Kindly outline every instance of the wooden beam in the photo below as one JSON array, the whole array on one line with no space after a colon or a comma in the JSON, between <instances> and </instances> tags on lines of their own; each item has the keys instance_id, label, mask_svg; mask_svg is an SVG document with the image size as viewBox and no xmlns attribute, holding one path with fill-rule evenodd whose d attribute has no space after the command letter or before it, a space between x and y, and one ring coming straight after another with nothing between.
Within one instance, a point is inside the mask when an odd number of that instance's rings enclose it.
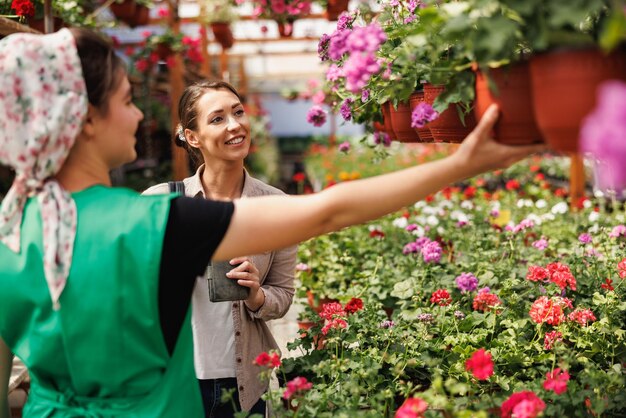
<instances>
[{"instance_id":1,"label":"wooden beam","mask_svg":"<svg viewBox=\"0 0 626 418\"><path fill-rule=\"evenodd\" d=\"M577 153L572 153L570 157L570 209L573 213L580 210L578 203L585 195L585 176L583 160L582 156Z\"/></svg>"}]
</instances>

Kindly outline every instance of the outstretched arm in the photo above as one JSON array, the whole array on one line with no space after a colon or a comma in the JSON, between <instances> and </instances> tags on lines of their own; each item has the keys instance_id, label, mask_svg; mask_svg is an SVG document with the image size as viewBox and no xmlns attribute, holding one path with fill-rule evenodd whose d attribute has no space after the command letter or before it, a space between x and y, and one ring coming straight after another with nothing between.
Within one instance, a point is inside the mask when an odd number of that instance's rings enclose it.
<instances>
[{"instance_id":1,"label":"outstretched arm","mask_svg":"<svg viewBox=\"0 0 626 418\"><path fill-rule=\"evenodd\" d=\"M489 134L499 116L495 104L485 114L478 125L454 154L443 159L384 175L337 185L316 194L303 196L273 196L236 200L235 209L228 231L213 256L214 260L226 260L238 255L255 253L285 247L318 235L378 218L415 202L453 182L474 176L484 171L506 167L531 153L542 150L541 146L507 146L495 142Z\"/></svg>"},{"instance_id":2,"label":"outstretched arm","mask_svg":"<svg viewBox=\"0 0 626 418\"><path fill-rule=\"evenodd\" d=\"M12 365L12 355L8 347L0 337L0 418L10 418L10 415L8 401L8 388Z\"/></svg>"}]
</instances>

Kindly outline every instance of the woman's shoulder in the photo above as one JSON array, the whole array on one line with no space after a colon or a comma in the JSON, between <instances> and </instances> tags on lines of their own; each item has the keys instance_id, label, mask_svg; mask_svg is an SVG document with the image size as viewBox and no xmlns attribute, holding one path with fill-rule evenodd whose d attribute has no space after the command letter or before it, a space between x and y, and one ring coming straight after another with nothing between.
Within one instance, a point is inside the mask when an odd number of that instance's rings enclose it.
<instances>
[{"instance_id":1,"label":"woman's shoulder","mask_svg":"<svg viewBox=\"0 0 626 418\"><path fill-rule=\"evenodd\" d=\"M170 191L168 183L167 182L165 183L161 183L150 187L141 193L143 195L166 194L171 192Z\"/></svg>"},{"instance_id":2,"label":"woman's shoulder","mask_svg":"<svg viewBox=\"0 0 626 418\"><path fill-rule=\"evenodd\" d=\"M252 196L267 195L284 195L285 192L260 180L248 175L246 180L250 182L249 187L245 187L244 194ZM249 193L245 193L246 191Z\"/></svg>"}]
</instances>

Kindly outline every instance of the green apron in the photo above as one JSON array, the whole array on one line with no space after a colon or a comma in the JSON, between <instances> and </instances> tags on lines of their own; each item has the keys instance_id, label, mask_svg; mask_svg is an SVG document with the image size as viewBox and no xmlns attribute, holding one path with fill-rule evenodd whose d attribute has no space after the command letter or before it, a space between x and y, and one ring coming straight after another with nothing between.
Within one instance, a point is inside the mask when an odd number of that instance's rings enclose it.
<instances>
[{"instance_id":1,"label":"green apron","mask_svg":"<svg viewBox=\"0 0 626 418\"><path fill-rule=\"evenodd\" d=\"M72 195L77 205L78 221L72 266L66 287L60 299L61 309L53 310L43 272L42 257L43 253L40 210L36 199L29 199L24 214L20 254L15 254L0 243L0 334L9 347L28 367L32 382L28 402L24 410L24 417L203 417L203 411L199 388L194 372L192 336L189 315L184 323L173 356L169 357L160 327L158 311L158 281L161 251L171 196L140 196L133 191L95 186Z\"/></svg>"}]
</instances>

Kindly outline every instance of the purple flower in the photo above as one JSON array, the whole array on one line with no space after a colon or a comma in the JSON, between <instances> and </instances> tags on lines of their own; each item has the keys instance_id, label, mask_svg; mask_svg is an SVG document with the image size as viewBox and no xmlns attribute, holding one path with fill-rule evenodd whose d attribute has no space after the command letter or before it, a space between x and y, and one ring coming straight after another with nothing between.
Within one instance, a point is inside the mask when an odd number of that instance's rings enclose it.
<instances>
[{"instance_id":1,"label":"purple flower","mask_svg":"<svg viewBox=\"0 0 626 418\"><path fill-rule=\"evenodd\" d=\"M595 109L583 120L580 133L580 144L582 151L591 153L602 162L597 166L599 187L619 189L626 187L626 164L622 163L626 160L626 142L624 138L626 134L626 83L615 80L603 82L597 90L597 104Z\"/></svg>"},{"instance_id":2,"label":"purple flower","mask_svg":"<svg viewBox=\"0 0 626 418\"><path fill-rule=\"evenodd\" d=\"M421 249L421 253L425 262L428 263L437 263L440 261L442 254L442 249L437 241L430 241Z\"/></svg>"},{"instance_id":3,"label":"purple flower","mask_svg":"<svg viewBox=\"0 0 626 418\"><path fill-rule=\"evenodd\" d=\"M579 242L583 243L584 244L588 244L592 242L592 238L590 234L586 233L581 233L578 238Z\"/></svg>"},{"instance_id":4,"label":"purple flower","mask_svg":"<svg viewBox=\"0 0 626 418\"><path fill-rule=\"evenodd\" d=\"M541 239L536 241L532 243L532 246L538 249L543 251L544 250L548 247L548 242L546 239L542 238Z\"/></svg>"},{"instance_id":5,"label":"purple flower","mask_svg":"<svg viewBox=\"0 0 626 418\"><path fill-rule=\"evenodd\" d=\"M406 231L411 232L419 228L417 224L410 224L405 227L405 229Z\"/></svg>"},{"instance_id":6,"label":"purple flower","mask_svg":"<svg viewBox=\"0 0 626 418\"><path fill-rule=\"evenodd\" d=\"M416 128L424 128L425 124L434 120L440 115L433 109L431 105L423 102L420 102L414 109L411 115L411 127Z\"/></svg>"},{"instance_id":7,"label":"purple flower","mask_svg":"<svg viewBox=\"0 0 626 418\"><path fill-rule=\"evenodd\" d=\"M351 120L352 116L352 112L351 105L353 103L353 99L351 98L346 98L342 104L340 108L340 112L343 119L347 121ZM348 148L349 150L349 145Z\"/></svg>"},{"instance_id":8,"label":"purple flower","mask_svg":"<svg viewBox=\"0 0 626 418\"><path fill-rule=\"evenodd\" d=\"M386 132L375 132L374 135L374 143L376 144L380 144L382 143L385 147L389 147L391 144L391 140L389 136Z\"/></svg>"},{"instance_id":9,"label":"purple flower","mask_svg":"<svg viewBox=\"0 0 626 418\"><path fill-rule=\"evenodd\" d=\"M428 313L422 313L417 316L417 320L424 323L432 323L434 320L434 318L432 314Z\"/></svg>"},{"instance_id":10,"label":"purple flower","mask_svg":"<svg viewBox=\"0 0 626 418\"><path fill-rule=\"evenodd\" d=\"M335 81L342 77L343 77L343 69L335 64L333 64L329 66L329 67L326 74L326 79L329 81Z\"/></svg>"},{"instance_id":11,"label":"purple flower","mask_svg":"<svg viewBox=\"0 0 626 418\"><path fill-rule=\"evenodd\" d=\"M415 242L410 242L403 247L403 254L406 255L419 252L421 250Z\"/></svg>"},{"instance_id":12,"label":"purple flower","mask_svg":"<svg viewBox=\"0 0 626 418\"><path fill-rule=\"evenodd\" d=\"M477 289L478 280L473 274L464 272L455 279L456 285L460 289L462 293L469 292L473 291Z\"/></svg>"},{"instance_id":13,"label":"purple flower","mask_svg":"<svg viewBox=\"0 0 626 418\"><path fill-rule=\"evenodd\" d=\"M350 149L350 143L351 142L345 141L340 144L339 143L338 150L341 152L347 153Z\"/></svg>"},{"instance_id":14,"label":"purple flower","mask_svg":"<svg viewBox=\"0 0 626 418\"><path fill-rule=\"evenodd\" d=\"M320 38L318 45L318 55L321 61L325 61L330 59L328 52L330 40L331 39L329 35L325 34L323 34Z\"/></svg>"},{"instance_id":15,"label":"purple flower","mask_svg":"<svg viewBox=\"0 0 626 418\"><path fill-rule=\"evenodd\" d=\"M341 30L348 29L348 27L352 22L353 18L352 18L351 14L346 11L345 11L340 14L340 15L337 22L337 30Z\"/></svg>"},{"instance_id":16,"label":"purple flower","mask_svg":"<svg viewBox=\"0 0 626 418\"><path fill-rule=\"evenodd\" d=\"M416 240L415 242L418 247L419 250L421 251L421 250L424 246L430 242L430 239L427 237L421 237L417 239Z\"/></svg>"},{"instance_id":17,"label":"purple flower","mask_svg":"<svg viewBox=\"0 0 626 418\"><path fill-rule=\"evenodd\" d=\"M347 46L351 55L358 52L375 53L379 48L382 43L386 41L387 37L385 33L377 23L373 23L364 27L354 27L347 39Z\"/></svg>"},{"instance_id":18,"label":"purple flower","mask_svg":"<svg viewBox=\"0 0 626 418\"><path fill-rule=\"evenodd\" d=\"M330 59L337 61L341 59L344 54L348 51L347 43L347 39L350 34L350 30L344 29L335 31L330 37L328 52Z\"/></svg>"},{"instance_id":19,"label":"purple flower","mask_svg":"<svg viewBox=\"0 0 626 418\"><path fill-rule=\"evenodd\" d=\"M314 105L308 112L306 118L308 123L310 123L317 127L321 127L326 121L327 112L323 110L320 106Z\"/></svg>"},{"instance_id":20,"label":"purple flower","mask_svg":"<svg viewBox=\"0 0 626 418\"><path fill-rule=\"evenodd\" d=\"M377 73L380 69L380 65L373 55L357 53L351 55L345 63L343 68L346 79L346 89L353 93L358 93L364 88L373 74Z\"/></svg>"},{"instance_id":21,"label":"purple flower","mask_svg":"<svg viewBox=\"0 0 626 418\"><path fill-rule=\"evenodd\" d=\"M363 89L361 97L361 102L365 103L369 98L370 92L368 89Z\"/></svg>"},{"instance_id":22,"label":"purple flower","mask_svg":"<svg viewBox=\"0 0 626 418\"><path fill-rule=\"evenodd\" d=\"M622 236L626 237L626 226L624 225L616 225L609 234L609 237L613 238L617 238L621 236Z\"/></svg>"},{"instance_id":23,"label":"purple flower","mask_svg":"<svg viewBox=\"0 0 626 418\"><path fill-rule=\"evenodd\" d=\"M389 320L385 320L381 322L380 327L380 328L384 328L387 329L391 328L395 326L395 324L393 321Z\"/></svg>"}]
</instances>

